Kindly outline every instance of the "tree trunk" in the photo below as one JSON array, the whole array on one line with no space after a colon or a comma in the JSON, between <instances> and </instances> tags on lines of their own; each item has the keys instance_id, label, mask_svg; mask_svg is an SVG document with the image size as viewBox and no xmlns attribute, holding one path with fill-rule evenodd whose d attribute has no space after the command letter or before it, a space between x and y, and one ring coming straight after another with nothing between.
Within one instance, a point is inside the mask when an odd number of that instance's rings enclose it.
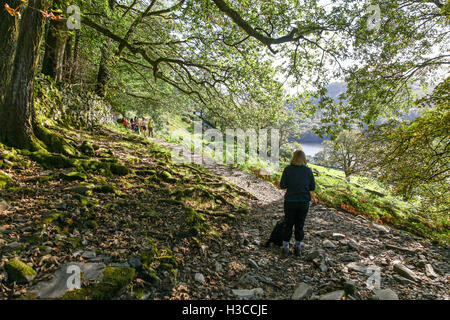
<instances>
[{"instance_id":1,"label":"tree trunk","mask_svg":"<svg viewBox=\"0 0 450 320\"><path fill-rule=\"evenodd\" d=\"M22 2L17 0L9 0L8 2L4 1L0 1L0 73L2 80L0 83L0 106L1 106L11 75L16 43L18 34L18 19L10 15L4 8L5 4L8 3L11 7L15 8Z\"/></svg>"},{"instance_id":2,"label":"tree trunk","mask_svg":"<svg viewBox=\"0 0 450 320\"><path fill-rule=\"evenodd\" d=\"M24 11L20 25L20 30L17 42L16 51L11 78L7 88L0 115L0 140L7 145L20 148L35 148L32 120L34 111L33 96L33 88L43 30L43 18L41 13L37 9L41 9L41 0L29 0L29 6Z\"/></svg>"},{"instance_id":3,"label":"tree trunk","mask_svg":"<svg viewBox=\"0 0 450 320\"><path fill-rule=\"evenodd\" d=\"M106 97L107 87L108 83L111 77L112 67L114 57L113 44L112 39L108 38L101 48L101 59L98 73L97 78L96 93L101 97ZM113 11L116 4L114 0L108 0L109 8ZM112 24L110 21L105 24L110 25Z\"/></svg>"},{"instance_id":4,"label":"tree trunk","mask_svg":"<svg viewBox=\"0 0 450 320\"><path fill-rule=\"evenodd\" d=\"M80 38L80 34L79 30L76 30L75 33L75 41L73 51L73 57L71 69L69 82L73 83L78 70L78 64L79 50Z\"/></svg>"},{"instance_id":5,"label":"tree trunk","mask_svg":"<svg viewBox=\"0 0 450 320\"><path fill-rule=\"evenodd\" d=\"M46 37L45 48L45 52L42 69L42 73L49 76L56 81L59 82L63 80L63 71L64 55L67 36L67 33L65 24L61 22L51 20L49 26L48 31Z\"/></svg>"},{"instance_id":6,"label":"tree trunk","mask_svg":"<svg viewBox=\"0 0 450 320\"><path fill-rule=\"evenodd\" d=\"M64 79L65 82L70 82L74 62L73 59L73 37L71 34L67 39L65 46L63 67Z\"/></svg>"},{"instance_id":7,"label":"tree trunk","mask_svg":"<svg viewBox=\"0 0 450 320\"><path fill-rule=\"evenodd\" d=\"M111 39L108 39L106 43L102 46L101 53L101 59L98 73L97 78L96 93L101 97L106 97L107 85L111 76L111 57L113 56L111 48L113 43Z\"/></svg>"}]
</instances>

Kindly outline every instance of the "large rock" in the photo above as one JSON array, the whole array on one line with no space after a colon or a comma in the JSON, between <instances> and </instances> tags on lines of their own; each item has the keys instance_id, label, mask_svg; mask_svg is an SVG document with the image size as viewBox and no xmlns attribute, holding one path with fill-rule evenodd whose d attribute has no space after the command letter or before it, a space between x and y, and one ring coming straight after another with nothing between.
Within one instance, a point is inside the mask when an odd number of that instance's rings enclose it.
<instances>
[{"instance_id":1,"label":"large rock","mask_svg":"<svg viewBox=\"0 0 450 320\"><path fill-rule=\"evenodd\" d=\"M53 299L60 298L70 290L75 288L70 287L74 283L71 281L76 273L71 268L78 267L80 272L80 276L82 276L82 281L100 281L103 277L103 272L106 267L104 264L98 263L69 263L62 265L62 267L55 272L53 278L48 281L39 282L31 289L31 293L35 295L38 298L48 298Z\"/></svg>"},{"instance_id":2,"label":"large rock","mask_svg":"<svg viewBox=\"0 0 450 320\"><path fill-rule=\"evenodd\" d=\"M367 266L366 266L360 262L352 262L348 264L345 266L349 269L347 270L356 271L360 273L366 274L367 268Z\"/></svg>"},{"instance_id":3,"label":"large rock","mask_svg":"<svg viewBox=\"0 0 450 320\"><path fill-rule=\"evenodd\" d=\"M417 281L418 279L417 275L411 270L402 264L400 263L395 263L393 267L393 270L403 277L413 281Z\"/></svg>"},{"instance_id":4,"label":"large rock","mask_svg":"<svg viewBox=\"0 0 450 320\"><path fill-rule=\"evenodd\" d=\"M425 267L426 275L429 277L437 278L439 277L435 272L431 264L426 264Z\"/></svg>"},{"instance_id":5,"label":"large rock","mask_svg":"<svg viewBox=\"0 0 450 320\"><path fill-rule=\"evenodd\" d=\"M12 251L20 249L21 247L20 243L16 241L12 241L14 242L10 242L7 246L8 251Z\"/></svg>"},{"instance_id":6,"label":"large rock","mask_svg":"<svg viewBox=\"0 0 450 320\"><path fill-rule=\"evenodd\" d=\"M388 227L381 225L373 223L372 222L372 227L380 232L385 233L389 233L390 231Z\"/></svg>"},{"instance_id":7,"label":"large rock","mask_svg":"<svg viewBox=\"0 0 450 320\"><path fill-rule=\"evenodd\" d=\"M349 241L345 241L345 243L349 248L353 250L358 251L360 250L360 247L358 243L355 240L351 239L347 240Z\"/></svg>"},{"instance_id":8,"label":"large rock","mask_svg":"<svg viewBox=\"0 0 450 320\"><path fill-rule=\"evenodd\" d=\"M347 252L345 253L344 253L340 256L338 258L340 261L345 262L356 262L354 261L359 260L359 256L353 253Z\"/></svg>"},{"instance_id":9,"label":"large rock","mask_svg":"<svg viewBox=\"0 0 450 320\"><path fill-rule=\"evenodd\" d=\"M129 265L134 268L140 268L142 266L142 262L140 258L138 257L131 257L128 261Z\"/></svg>"},{"instance_id":10,"label":"large rock","mask_svg":"<svg viewBox=\"0 0 450 320\"><path fill-rule=\"evenodd\" d=\"M351 280L346 280L344 284L344 290L347 296L348 295L354 295L354 294L356 290L356 285L355 281Z\"/></svg>"},{"instance_id":11,"label":"large rock","mask_svg":"<svg viewBox=\"0 0 450 320\"><path fill-rule=\"evenodd\" d=\"M215 271L218 272L222 272L223 270L222 264L217 261L215 263Z\"/></svg>"},{"instance_id":12,"label":"large rock","mask_svg":"<svg viewBox=\"0 0 450 320\"><path fill-rule=\"evenodd\" d=\"M321 271L321 272L325 272L324 273L328 271L328 267L324 259L323 259L320 261L319 268Z\"/></svg>"},{"instance_id":13,"label":"large rock","mask_svg":"<svg viewBox=\"0 0 450 320\"><path fill-rule=\"evenodd\" d=\"M254 286L259 286L260 284L258 280L254 276L247 274L245 274L245 275L241 277L240 282L244 284L250 284Z\"/></svg>"},{"instance_id":14,"label":"large rock","mask_svg":"<svg viewBox=\"0 0 450 320\"><path fill-rule=\"evenodd\" d=\"M232 289L233 294L239 299L247 300L248 299L253 299L257 296L261 296L265 293L264 292L262 288L257 288L248 290L244 289Z\"/></svg>"},{"instance_id":15,"label":"large rock","mask_svg":"<svg viewBox=\"0 0 450 320\"><path fill-rule=\"evenodd\" d=\"M0 200L0 213L1 213L5 211L10 209L11 208L9 204L5 201L1 199Z\"/></svg>"},{"instance_id":16,"label":"large rock","mask_svg":"<svg viewBox=\"0 0 450 320\"><path fill-rule=\"evenodd\" d=\"M398 296L397 295L393 290L389 289L378 289L374 291L373 299L376 300L399 300Z\"/></svg>"},{"instance_id":17,"label":"large rock","mask_svg":"<svg viewBox=\"0 0 450 320\"><path fill-rule=\"evenodd\" d=\"M340 290L332 292L320 296L319 300L341 300L343 297L345 293L344 290Z\"/></svg>"},{"instance_id":18,"label":"large rock","mask_svg":"<svg viewBox=\"0 0 450 320\"><path fill-rule=\"evenodd\" d=\"M335 249L336 247L336 245L331 241L327 239L323 241L323 247L330 249Z\"/></svg>"},{"instance_id":19,"label":"large rock","mask_svg":"<svg viewBox=\"0 0 450 320\"><path fill-rule=\"evenodd\" d=\"M323 255L323 252L320 250L316 249L307 254L306 259L308 261L313 261L313 260L318 258L321 259Z\"/></svg>"},{"instance_id":20,"label":"large rock","mask_svg":"<svg viewBox=\"0 0 450 320\"><path fill-rule=\"evenodd\" d=\"M88 260L92 259L96 257L96 255L95 251L84 251L81 256L84 259Z\"/></svg>"},{"instance_id":21,"label":"large rock","mask_svg":"<svg viewBox=\"0 0 450 320\"><path fill-rule=\"evenodd\" d=\"M84 140L80 147L80 151L84 154L88 156L95 156L95 150L93 146L90 142Z\"/></svg>"},{"instance_id":22,"label":"large rock","mask_svg":"<svg viewBox=\"0 0 450 320\"><path fill-rule=\"evenodd\" d=\"M7 262L6 263L4 268L8 275L8 280L12 282L25 283L29 282L34 279L36 275L36 271L32 268L21 261L17 259L14 259Z\"/></svg>"},{"instance_id":23,"label":"large rock","mask_svg":"<svg viewBox=\"0 0 450 320\"><path fill-rule=\"evenodd\" d=\"M293 300L301 300L307 298L311 296L313 291L311 286L303 282L299 284L295 290L291 298Z\"/></svg>"},{"instance_id":24,"label":"large rock","mask_svg":"<svg viewBox=\"0 0 450 320\"><path fill-rule=\"evenodd\" d=\"M204 278L203 274L199 273L196 273L194 277L195 281L203 283L205 282L205 276Z\"/></svg>"}]
</instances>

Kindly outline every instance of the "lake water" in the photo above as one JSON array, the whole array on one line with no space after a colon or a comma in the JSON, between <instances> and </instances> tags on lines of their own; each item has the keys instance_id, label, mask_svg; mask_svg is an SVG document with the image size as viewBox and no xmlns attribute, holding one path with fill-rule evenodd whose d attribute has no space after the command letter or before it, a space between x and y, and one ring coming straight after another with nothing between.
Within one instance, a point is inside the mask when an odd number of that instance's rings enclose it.
<instances>
[{"instance_id":1,"label":"lake water","mask_svg":"<svg viewBox=\"0 0 450 320\"><path fill-rule=\"evenodd\" d=\"M319 143L300 143L302 147L302 149L305 153L307 157L314 157L316 154L324 149L323 145Z\"/></svg>"}]
</instances>

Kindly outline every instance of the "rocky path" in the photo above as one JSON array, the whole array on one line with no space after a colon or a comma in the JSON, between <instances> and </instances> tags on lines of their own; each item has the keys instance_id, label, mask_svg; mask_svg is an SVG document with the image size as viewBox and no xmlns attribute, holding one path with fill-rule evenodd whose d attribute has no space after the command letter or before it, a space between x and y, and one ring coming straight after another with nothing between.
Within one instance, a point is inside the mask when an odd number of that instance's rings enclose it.
<instances>
[{"instance_id":1,"label":"rocky path","mask_svg":"<svg viewBox=\"0 0 450 320\"><path fill-rule=\"evenodd\" d=\"M238 169L209 161L201 165L212 172L225 178L251 193L257 199L251 200L249 217L239 226L240 230L234 236L211 248L205 247L202 259L181 270L180 278L188 283L197 282L197 292L191 298L290 299L450 299L449 282L450 278L449 249L433 245L426 241L420 240L388 227L375 224L363 217L329 208L320 204L312 204L305 225L305 235L302 257L281 259L278 247L266 249L261 246L267 239L274 225L283 214L283 192L274 186ZM167 148L174 149L176 145L156 139L152 140Z\"/></svg>"},{"instance_id":2,"label":"rocky path","mask_svg":"<svg viewBox=\"0 0 450 320\"><path fill-rule=\"evenodd\" d=\"M450 272L448 247L441 247L416 239L396 230L375 224L363 217L329 208L321 204L312 204L306 222L302 257L281 259L279 247L266 248L262 247L276 223L283 215L283 192L274 186L238 169L207 161L203 166L216 175L232 182L252 195L248 201L249 212L237 220L211 221L219 237L208 237L186 241L172 235L182 226L183 220L178 220L180 208L172 207L170 218L161 219L157 216L149 224L144 208L148 203L149 193L143 193L138 186L130 191L119 177L109 179L121 185L124 193L120 201L112 195L104 194L81 198L78 194L76 181L52 180L49 188L20 188L21 195L8 202L0 200L0 246L0 299L21 298L61 298L67 291L68 267L78 266L84 274L83 281L97 283L103 276L107 266L141 270L142 262L137 254L148 246L147 231L151 231L159 248L169 248L177 262L176 282L158 282L146 287L138 274L123 290L114 295L114 299L268 299L429 299L446 300L450 298L449 289ZM138 167L153 167L152 158L143 149L135 150L117 143L124 137L105 130L103 140L97 141L101 150L109 150L123 161L130 157L138 160ZM76 229L62 236L53 224L43 227L36 223L40 217L52 217L55 212L75 218L103 219L99 227ZM21 284L10 280L10 272L3 267L15 257L23 262L16 268L34 268L35 272ZM34 186L29 177L42 176L61 176L65 171L61 169L44 171L39 167L33 166L20 178L21 186ZM91 200L93 208L80 207L79 199ZM177 148L173 144L153 139L157 143L169 149ZM3 190L0 194L6 196L17 191ZM135 289L143 290L142 295L137 296ZM166 207L158 207L161 212L166 213ZM141 228L136 225L140 222L145 223Z\"/></svg>"}]
</instances>

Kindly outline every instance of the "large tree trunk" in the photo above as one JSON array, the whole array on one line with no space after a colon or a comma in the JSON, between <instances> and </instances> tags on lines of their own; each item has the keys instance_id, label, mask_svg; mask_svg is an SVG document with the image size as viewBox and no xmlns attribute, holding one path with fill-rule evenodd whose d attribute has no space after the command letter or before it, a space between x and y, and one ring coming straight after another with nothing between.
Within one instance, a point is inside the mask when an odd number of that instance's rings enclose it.
<instances>
[{"instance_id":1,"label":"large tree trunk","mask_svg":"<svg viewBox=\"0 0 450 320\"><path fill-rule=\"evenodd\" d=\"M67 36L67 32L65 24L61 22L57 21L50 21L45 43L45 53L43 61L42 69L42 73L49 76L56 81L59 82L63 80L63 75L64 55L66 43Z\"/></svg>"},{"instance_id":2,"label":"large tree trunk","mask_svg":"<svg viewBox=\"0 0 450 320\"><path fill-rule=\"evenodd\" d=\"M15 49L18 33L18 19L10 15L4 8L5 4L8 3L11 7L15 8L22 2L17 0L9 0L8 2L4 1L0 1L0 73L2 80L0 83L0 107L5 95L5 91L9 82L12 70L12 66L14 58Z\"/></svg>"},{"instance_id":3,"label":"large tree trunk","mask_svg":"<svg viewBox=\"0 0 450 320\"><path fill-rule=\"evenodd\" d=\"M41 0L30 0L29 5L24 12L21 20L19 33L11 78L7 88L0 115L0 140L10 146L21 148L33 148L35 139L33 134L32 119L34 111L33 96L33 88L43 30L43 18L41 13L37 9L41 9Z\"/></svg>"}]
</instances>

